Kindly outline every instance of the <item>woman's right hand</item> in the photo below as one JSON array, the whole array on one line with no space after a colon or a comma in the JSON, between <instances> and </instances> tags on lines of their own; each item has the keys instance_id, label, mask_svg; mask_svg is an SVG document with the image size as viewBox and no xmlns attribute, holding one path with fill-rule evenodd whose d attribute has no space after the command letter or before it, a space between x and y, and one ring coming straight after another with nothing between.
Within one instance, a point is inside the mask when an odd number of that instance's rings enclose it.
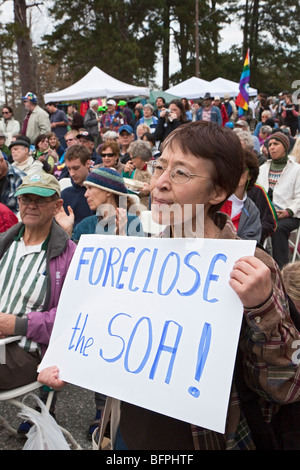
<instances>
[{"instance_id":1,"label":"woman's right hand","mask_svg":"<svg viewBox=\"0 0 300 470\"><path fill-rule=\"evenodd\" d=\"M57 366L51 366L44 369L39 373L38 377L38 381L43 384L51 388L56 391L58 391L62 389L66 384L66 382L62 381L59 377L59 370Z\"/></svg>"},{"instance_id":2,"label":"woman's right hand","mask_svg":"<svg viewBox=\"0 0 300 470\"><path fill-rule=\"evenodd\" d=\"M128 173L130 176L134 170L135 169L132 161L130 160L128 160L125 165L124 168L124 173Z\"/></svg>"},{"instance_id":3,"label":"woman's right hand","mask_svg":"<svg viewBox=\"0 0 300 470\"><path fill-rule=\"evenodd\" d=\"M73 230L74 223L75 219L75 216L71 206L68 206L68 210L69 214L67 214L62 206L58 213L55 215L55 219L58 224L65 230L70 237L71 237Z\"/></svg>"},{"instance_id":4,"label":"woman's right hand","mask_svg":"<svg viewBox=\"0 0 300 470\"><path fill-rule=\"evenodd\" d=\"M159 116L163 118L167 117L166 116L166 108L162 108L161 112L160 110L160 115Z\"/></svg>"}]
</instances>

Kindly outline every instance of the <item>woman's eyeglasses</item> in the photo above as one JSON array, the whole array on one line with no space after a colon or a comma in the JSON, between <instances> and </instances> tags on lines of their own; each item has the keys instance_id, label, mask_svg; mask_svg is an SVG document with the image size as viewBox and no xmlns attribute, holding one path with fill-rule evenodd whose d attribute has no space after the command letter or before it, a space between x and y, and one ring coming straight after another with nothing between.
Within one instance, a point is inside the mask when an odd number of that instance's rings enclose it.
<instances>
[{"instance_id":1,"label":"woman's eyeglasses","mask_svg":"<svg viewBox=\"0 0 300 470\"><path fill-rule=\"evenodd\" d=\"M209 177L192 174L186 167L174 166L169 172L171 180L175 183L181 184L186 183L193 177L206 178ZM148 170L155 178L159 178L167 169L163 167L161 163L156 161L152 161L154 162L149 162L148 166Z\"/></svg>"},{"instance_id":2,"label":"woman's eyeglasses","mask_svg":"<svg viewBox=\"0 0 300 470\"><path fill-rule=\"evenodd\" d=\"M101 155L103 158L108 157L109 157L109 158L114 156L116 154L114 153L102 153Z\"/></svg>"}]
</instances>

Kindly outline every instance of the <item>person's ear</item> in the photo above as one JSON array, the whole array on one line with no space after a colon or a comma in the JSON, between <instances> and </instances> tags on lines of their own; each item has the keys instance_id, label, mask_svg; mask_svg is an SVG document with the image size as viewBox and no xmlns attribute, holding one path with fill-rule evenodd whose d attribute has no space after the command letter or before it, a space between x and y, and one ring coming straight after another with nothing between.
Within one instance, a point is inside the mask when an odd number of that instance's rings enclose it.
<instances>
[{"instance_id":1,"label":"person's ear","mask_svg":"<svg viewBox=\"0 0 300 470\"><path fill-rule=\"evenodd\" d=\"M216 205L221 203L225 200L227 196L227 192L225 189L218 186L212 191L211 196L209 202L212 205Z\"/></svg>"},{"instance_id":2,"label":"person's ear","mask_svg":"<svg viewBox=\"0 0 300 470\"><path fill-rule=\"evenodd\" d=\"M59 212L60 212L61 209L63 205L63 199L59 199L55 201L56 205L55 203L54 215L55 215Z\"/></svg>"}]
</instances>

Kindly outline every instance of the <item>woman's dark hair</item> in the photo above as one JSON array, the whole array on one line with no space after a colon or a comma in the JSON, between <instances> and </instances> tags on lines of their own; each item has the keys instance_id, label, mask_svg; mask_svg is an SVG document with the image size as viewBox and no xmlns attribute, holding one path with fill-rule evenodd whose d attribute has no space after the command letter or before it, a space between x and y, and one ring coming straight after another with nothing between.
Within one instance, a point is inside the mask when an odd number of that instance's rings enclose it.
<instances>
[{"instance_id":1,"label":"woman's dark hair","mask_svg":"<svg viewBox=\"0 0 300 470\"><path fill-rule=\"evenodd\" d=\"M174 100L170 101L169 106L172 104L176 105L180 110L180 116L179 120L182 121L186 121L187 119L187 118L183 103L182 102L180 99L172 99Z\"/></svg>"},{"instance_id":2,"label":"woman's dark hair","mask_svg":"<svg viewBox=\"0 0 300 470\"><path fill-rule=\"evenodd\" d=\"M189 102L187 98L182 98L182 101L185 111L189 111L190 110L190 106Z\"/></svg>"},{"instance_id":3,"label":"woman's dark hair","mask_svg":"<svg viewBox=\"0 0 300 470\"><path fill-rule=\"evenodd\" d=\"M245 191L249 191L253 188L259 174L259 166L258 159L255 153L248 149L244 149L245 165L245 170L247 167L248 173L250 178Z\"/></svg>"},{"instance_id":4,"label":"woman's dark hair","mask_svg":"<svg viewBox=\"0 0 300 470\"><path fill-rule=\"evenodd\" d=\"M9 112L12 113L13 116L13 110L11 106L7 105L3 105L2 108L2 112L4 108L5 109L8 109Z\"/></svg>"},{"instance_id":5,"label":"woman's dark hair","mask_svg":"<svg viewBox=\"0 0 300 470\"><path fill-rule=\"evenodd\" d=\"M155 139L155 138L152 133L148 132L145 132L142 136L141 138L143 141L145 137L146 139L146 141L151 142L154 146L156 142Z\"/></svg>"},{"instance_id":6,"label":"woman's dark hair","mask_svg":"<svg viewBox=\"0 0 300 470\"><path fill-rule=\"evenodd\" d=\"M38 149L38 145L39 143L44 141L44 140L48 139L48 138L47 134L41 134L39 135L38 135L34 142L34 145L36 149Z\"/></svg>"},{"instance_id":7,"label":"woman's dark hair","mask_svg":"<svg viewBox=\"0 0 300 470\"><path fill-rule=\"evenodd\" d=\"M245 160L242 146L238 137L230 128L222 127L212 122L200 121L196 121L178 127L165 139L162 145L162 150L169 146L178 145L184 154L191 154L210 162L212 170L211 173L213 187L220 187L225 190L227 194L225 199L221 203L210 208L209 213L211 216L218 211L226 199L235 192L242 174L245 168Z\"/></svg>"}]
</instances>

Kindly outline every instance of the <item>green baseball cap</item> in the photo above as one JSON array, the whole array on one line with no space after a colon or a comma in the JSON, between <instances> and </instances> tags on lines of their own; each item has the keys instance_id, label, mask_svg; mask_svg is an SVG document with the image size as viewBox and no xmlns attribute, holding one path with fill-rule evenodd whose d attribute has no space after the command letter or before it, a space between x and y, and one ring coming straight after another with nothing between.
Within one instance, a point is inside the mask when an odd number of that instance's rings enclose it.
<instances>
[{"instance_id":1,"label":"green baseball cap","mask_svg":"<svg viewBox=\"0 0 300 470\"><path fill-rule=\"evenodd\" d=\"M15 196L26 194L33 194L38 195L44 197L48 197L53 195L56 193L60 198L61 191L60 186L57 180L53 175L42 172L44 173L27 175L23 180L22 184L18 188L15 194Z\"/></svg>"}]
</instances>

